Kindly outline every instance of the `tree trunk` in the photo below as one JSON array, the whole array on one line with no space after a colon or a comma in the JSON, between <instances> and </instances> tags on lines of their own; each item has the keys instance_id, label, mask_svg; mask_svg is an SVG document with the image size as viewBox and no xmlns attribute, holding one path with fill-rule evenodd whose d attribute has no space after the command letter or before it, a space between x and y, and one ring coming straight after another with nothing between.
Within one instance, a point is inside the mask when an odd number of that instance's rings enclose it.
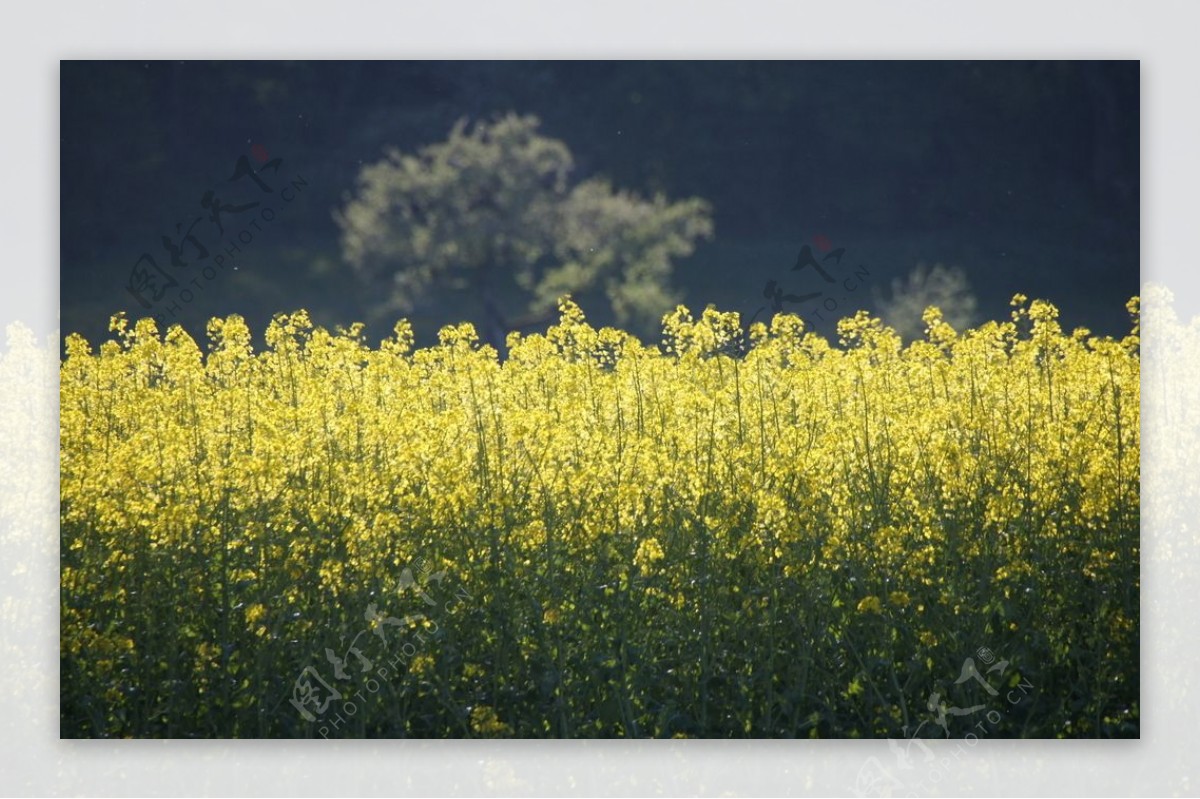
<instances>
[{"instance_id":1,"label":"tree trunk","mask_svg":"<svg viewBox=\"0 0 1200 799\"><path fill-rule=\"evenodd\" d=\"M488 259L478 270L476 284L477 295L484 312L483 328L480 332L482 340L495 348L503 357L505 350L505 341L507 333L508 321L499 304L493 279L497 263L494 253L489 253Z\"/></svg>"},{"instance_id":2,"label":"tree trunk","mask_svg":"<svg viewBox=\"0 0 1200 799\"><path fill-rule=\"evenodd\" d=\"M505 351L505 343L508 330L507 319L496 302L490 287L486 287L481 292L481 299L485 314L482 336L486 343L491 344L502 356Z\"/></svg>"}]
</instances>

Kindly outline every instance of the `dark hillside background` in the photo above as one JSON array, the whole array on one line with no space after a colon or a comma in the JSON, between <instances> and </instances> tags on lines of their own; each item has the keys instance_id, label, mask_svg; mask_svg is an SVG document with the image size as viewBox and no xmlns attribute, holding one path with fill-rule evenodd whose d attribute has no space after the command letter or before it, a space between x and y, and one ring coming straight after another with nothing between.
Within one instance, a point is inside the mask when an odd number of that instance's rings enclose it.
<instances>
[{"instance_id":1,"label":"dark hillside background","mask_svg":"<svg viewBox=\"0 0 1200 799\"><path fill-rule=\"evenodd\" d=\"M565 141L576 158L576 178L604 173L620 188L706 198L714 207L716 237L676 267L674 281L694 311L710 303L751 316L764 305L763 283L776 278L791 292L818 291L811 274L789 272L803 243L844 247L843 275L862 265L869 275L836 297L836 317L875 307L876 297L920 264L958 267L966 273L981 319L1007 317L1009 298L1018 291L1058 303L1065 324L1119 336L1129 329L1123 303L1139 290L1139 63L1133 62L136 62L63 62L61 66L61 327L97 342L105 337L110 314L150 315L125 289L132 266L148 251L169 271L161 238L197 216L206 190L230 204L266 198L247 175L231 183L239 157L261 171L276 212L224 270L168 315L200 340L207 317L240 312L259 335L273 313L306 307L321 325L366 321L369 342L389 334L394 319L369 318L370 293L342 262L333 212L353 187L358 170L393 146L405 151L443 139L458 118L483 119L509 111L540 116L543 133ZM433 339L439 325L475 317L471 303L444 296L411 313L421 343ZM280 189L299 178L291 203L278 200ZM228 214L226 239L246 227ZM603 309L584 306L590 317L605 323Z\"/></svg>"}]
</instances>

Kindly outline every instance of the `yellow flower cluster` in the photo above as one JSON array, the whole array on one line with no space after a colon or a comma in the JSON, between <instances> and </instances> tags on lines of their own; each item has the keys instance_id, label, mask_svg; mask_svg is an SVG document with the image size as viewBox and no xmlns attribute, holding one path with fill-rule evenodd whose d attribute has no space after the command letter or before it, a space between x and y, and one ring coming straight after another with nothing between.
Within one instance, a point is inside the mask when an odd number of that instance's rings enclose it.
<instances>
[{"instance_id":1,"label":"yellow flower cluster","mask_svg":"<svg viewBox=\"0 0 1200 799\"><path fill-rule=\"evenodd\" d=\"M97 349L70 335L61 369L62 678L64 735L312 735L278 708L293 675L357 624L368 602L397 615L434 612L407 566L419 557L435 561L474 597L440 619L419 666L390 677L391 702L358 711L364 735L693 735L894 735L894 714L871 704L894 684L914 693L890 698L911 708L925 706L920 690L957 674L963 657L983 644L1034 671L1045 688L1083 684L1105 709L1137 699L1139 459L1139 344L1136 331L1121 340L1061 331L1053 305L1017 297L1012 319L957 332L930 308L926 338L909 344L865 312L840 322L836 346L785 314L742 334L737 314L679 309L664 318L664 345L650 346L619 330L593 328L569 299L546 334L511 335L503 361L465 324L442 329L437 346L416 350L406 321L376 349L363 344L361 325L329 333L300 312L274 318L260 353L240 317L211 320L207 354L178 326L161 335L152 320L112 319L115 338ZM1054 716L1022 723L1049 735L1068 720L1087 734L1096 707L1065 698ZM932 662L928 676L887 673ZM837 641L852 641L858 658L841 657ZM850 683L876 687L862 694L840 690Z\"/></svg>"}]
</instances>

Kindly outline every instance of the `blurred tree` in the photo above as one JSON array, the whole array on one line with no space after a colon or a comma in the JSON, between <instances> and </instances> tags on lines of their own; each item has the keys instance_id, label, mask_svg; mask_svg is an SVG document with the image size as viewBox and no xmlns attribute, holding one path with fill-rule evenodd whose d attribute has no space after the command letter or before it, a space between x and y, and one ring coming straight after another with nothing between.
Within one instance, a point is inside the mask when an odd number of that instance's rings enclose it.
<instances>
[{"instance_id":1,"label":"blurred tree","mask_svg":"<svg viewBox=\"0 0 1200 799\"><path fill-rule=\"evenodd\" d=\"M539 118L509 114L490 123L477 123L468 131L465 118L455 125L446 141L421 148L414 156L391 149L384 160L361 168L355 192L334 216L341 229L342 252L347 262L366 279L389 281L387 303L405 313L433 289L472 295L484 314L484 336L499 349L508 331L550 321L560 295L603 291L618 323L656 323L678 298L669 286L672 259L690 255L698 239L712 237L711 206L699 197L671 203L661 193L649 200L614 188L600 177L569 185L574 158L565 143L538 134Z\"/></svg>"},{"instance_id":2,"label":"blurred tree","mask_svg":"<svg viewBox=\"0 0 1200 799\"><path fill-rule=\"evenodd\" d=\"M958 267L945 267L936 263L931 269L920 263L904 280L892 280L890 297L883 297L877 289L873 292L883 320L905 339L911 340L921 338L925 332L924 311L932 306L942 310L944 321L960 331L976 323L977 300L972 292L966 274Z\"/></svg>"}]
</instances>

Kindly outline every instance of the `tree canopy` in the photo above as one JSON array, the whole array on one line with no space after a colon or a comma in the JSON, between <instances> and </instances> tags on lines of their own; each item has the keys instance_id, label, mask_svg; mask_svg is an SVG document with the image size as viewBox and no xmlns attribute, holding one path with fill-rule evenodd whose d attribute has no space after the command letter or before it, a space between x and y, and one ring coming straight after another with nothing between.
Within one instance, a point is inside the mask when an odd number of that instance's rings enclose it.
<instances>
[{"instance_id":1,"label":"tree canopy","mask_svg":"<svg viewBox=\"0 0 1200 799\"><path fill-rule=\"evenodd\" d=\"M712 236L712 206L700 197L671 202L661 192L650 198L615 188L605 177L594 177L571 183L574 160L566 143L540 134L538 117L510 114L488 122L458 121L445 141L421 147L414 155L390 148L383 160L362 167L353 193L336 213L344 258L363 278L387 284L385 303L406 312L430 292L455 292L472 298L482 309L487 339L499 347L508 331L552 320L558 298L566 294L604 297L618 323L651 327L680 299L669 283L674 259L690 256L698 240Z\"/></svg>"}]
</instances>

